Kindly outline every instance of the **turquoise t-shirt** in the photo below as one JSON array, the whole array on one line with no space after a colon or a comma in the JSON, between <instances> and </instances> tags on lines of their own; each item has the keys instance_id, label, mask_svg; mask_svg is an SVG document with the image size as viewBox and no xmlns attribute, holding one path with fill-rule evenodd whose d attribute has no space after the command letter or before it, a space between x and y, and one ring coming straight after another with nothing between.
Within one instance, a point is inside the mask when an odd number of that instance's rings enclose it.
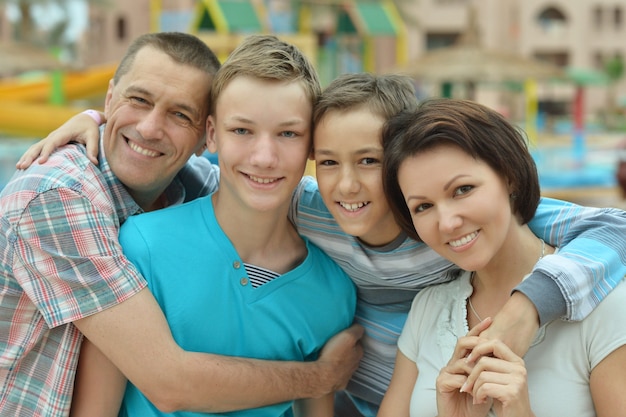
<instances>
[{"instance_id":1,"label":"turquoise t-shirt","mask_svg":"<svg viewBox=\"0 0 626 417\"><path fill-rule=\"evenodd\" d=\"M233 246L216 221L210 195L179 206L131 217L121 228L120 241L127 256L144 275L151 290L164 312L176 341L184 350L260 359L298 361L315 360L320 350L329 338L352 324L356 301L355 287L342 269L314 244L305 239L308 255L302 263L292 270L257 288L252 287L241 259ZM129 382L119 416L140 417L163 416L136 387ZM228 413L233 416L283 416L292 405L288 402L261 408ZM208 415L189 412L179 412L169 415L184 416Z\"/></svg>"}]
</instances>

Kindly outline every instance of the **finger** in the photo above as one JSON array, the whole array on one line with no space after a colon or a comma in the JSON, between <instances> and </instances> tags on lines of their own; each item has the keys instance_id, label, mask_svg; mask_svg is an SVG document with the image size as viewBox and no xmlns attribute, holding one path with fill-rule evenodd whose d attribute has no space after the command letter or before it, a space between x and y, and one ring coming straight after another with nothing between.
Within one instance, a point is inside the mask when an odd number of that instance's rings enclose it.
<instances>
[{"instance_id":1,"label":"finger","mask_svg":"<svg viewBox=\"0 0 626 417\"><path fill-rule=\"evenodd\" d=\"M491 317L486 317L488 318L483 319L480 323L475 326L468 332L467 336L477 336L491 325L493 321Z\"/></svg>"},{"instance_id":2,"label":"finger","mask_svg":"<svg viewBox=\"0 0 626 417\"><path fill-rule=\"evenodd\" d=\"M96 165L98 165L99 142L100 138L99 130L95 131L97 132L92 132L84 133L85 137L85 144L87 152L87 155L90 161Z\"/></svg>"},{"instance_id":3,"label":"finger","mask_svg":"<svg viewBox=\"0 0 626 417\"><path fill-rule=\"evenodd\" d=\"M465 389L470 390L476 390L477 381L484 380L489 373L496 373L500 375L526 375L526 370L524 361L502 342L498 341L490 341L477 346L475 350L480 350L483 355L478 360L468 374ZM485 351L485 347L490 348Z\"/></svg>"},{"instance_id":4,"label":"finger","mask_svg":"<svg viewBox=\"0 0 626 417\"><path fill-rule=\"evenodd\" d=\"M495 340L482 340L475 345L468 357L468 362L475 361L482 357L488 356L492 356L509 361L513 361L517 362L524 361L502 341L493 339Z\"/></svg>"},{"instance_id":5,"label":"finger","mask_svg":"<svg viewBox=\"0 0 626 417\"><path fill-rule=\"evenodd\" d=\"M451 373L449 369L443 368L436 380L436 387L439 392L443 393L462 392L461 389L465 382L467 377L466 375L462 374Z\"/></svg>"},{"instance_id":6,"label":"finger","mask_svg":"<svg viewBox=\"0 0 626 417\"><path fill-rule=\"evenodd\" d=\"M475 346L482 340L475 336L465 336L458 339L452 356L450 362L463 358L466 358Z\"/></svg>"},{"instance_id":7,"label":"finger","mask_svg":"<svg viewBox=\"0 0 626 417\"><path fill-rule=\"evenodd\" d=\"M95 149L91 148L88 147L87 150L86 149L88 159L94 164L97 165L99 164L98 157L98 150L96 147Z\"/></svg>"},{"instance_id":8,"label":"finger","mask_svg":"<svg viewBox=\"0 0 626 417\"><path fill-rule=\"evenodd\" d=\"M45 140L40 140L40 141L30 146L24 153L20 158L16 164L16 169L25 169L29 167L37 158L40 154Z\"/></svg>"}]
</instances>

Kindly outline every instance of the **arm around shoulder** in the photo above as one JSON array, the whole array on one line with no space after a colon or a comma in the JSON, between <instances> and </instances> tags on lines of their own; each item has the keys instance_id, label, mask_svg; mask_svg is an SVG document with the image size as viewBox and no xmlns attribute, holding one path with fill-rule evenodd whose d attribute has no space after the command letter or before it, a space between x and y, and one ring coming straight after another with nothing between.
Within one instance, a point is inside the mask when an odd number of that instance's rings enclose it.
<instances>
[{"instance_id":1,"label":"arm around shoulder","mask_svg":"<svg viewBox=\"0 0 626 417\"><path fill-rule=\"evenodd\" d=\"M626 258L622 256L625 246L623 237L626 233L626 212L616 209L583 207L554 199L543 198L537 210L536 217L528 224L533 231L551 245L559 247L559 252L554 255L546 256L538 262L533 273L539 273L555 281L563 294L566 305L566 318L570 320L583 320L617 284L626 273Z\"/></svg>"},{"instance_id":2,"label":"arm around shoulder","mask_svg":"<svg viewBox=\"0 0 626 417\"><path fill-rule=\"evenodd\" d=\"M359 340L362 334L362 328L354 327L340 333L329 341L316 362L284 362L255 360L183 351L174 341L162 312L150 292L146 288L136 295L114 307L75 322L78 328L158 408L167 412L182 410L209 412L223 412L257 407L302 398L318 398L344 387L357 366L362 354Z\"/></svg>"}]
</instances>

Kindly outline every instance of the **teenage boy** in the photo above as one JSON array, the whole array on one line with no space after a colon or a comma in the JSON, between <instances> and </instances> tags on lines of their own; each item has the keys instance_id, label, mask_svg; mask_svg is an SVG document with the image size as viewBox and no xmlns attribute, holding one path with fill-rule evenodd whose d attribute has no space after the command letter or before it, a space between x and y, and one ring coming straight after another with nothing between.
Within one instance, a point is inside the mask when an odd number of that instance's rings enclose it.
<instances>
[{"instance_id":1,"label":"teenage boy","mask_svg":"<svg viewBox=\"0 0 626 417\"><path fill-rule=\"evenodd\" d=\"M311 148L311 123L312 105L322 91L314 68L298 49L272 36L247 37L232 53L215 76L211 91L211 113L207 122L208 149L220 155L220 186L213 194L182 205L130 218L120 229L120 241L129 260L138 267L163 311L177 343L184 349L232 356L291 361L313 360L331 336L352 324L356 299L354 286L347 275L321 250L300 237L287 216L291 196L303 174ZM117 415L119 398L100 398L103 393L123 394L125 381L105 358L97 359L98 352L88 352L92 345L84 344L72 413L77 416ZM135 385L129 383L122 402L120 416L164 416ZM304 416L333 416L333 395L325 397L298 401L296 409ZM291 411L291 401L230 414L252 416L282 416Z\"/></svg>"},{"instance_id":2,"label":"teenage boy","mask_svg":"<svg viewBox=\"0 0 626 417\"><path fill-rule=\"evenodd\" d=\"M337 336L316 362L255 360L184 351L175 343L162 312L138 270L123 255L118 240L119 227L129 216L191 199L200 189L182 188L182 180L188 185L190 177L216 188L216 177L198 177L187 171L184 177L174 177L190 156L202 146L209 109L210 84L220 64L208 47L194 36L177 33L160 33L141 36L130 46L109 86L105 103L107 123L103 129L98 167L90 163L82 146L66 146L47 161L15 174L0 195L0 254L0 415L23 416L69 416L77 363L83 334L158 406L166 410L179 409L222 411L272 404L297 398L321 397L344 385L359 361L358 328Z\"/></svg>"}]
</instances>

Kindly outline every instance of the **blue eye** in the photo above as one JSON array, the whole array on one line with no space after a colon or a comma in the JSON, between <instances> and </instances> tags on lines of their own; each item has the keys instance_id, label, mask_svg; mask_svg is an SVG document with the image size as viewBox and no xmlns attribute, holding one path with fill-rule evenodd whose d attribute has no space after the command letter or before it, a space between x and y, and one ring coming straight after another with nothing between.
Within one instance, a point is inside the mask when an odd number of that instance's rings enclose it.
<instances>
[{"instance_id":1,"label":"blue eye","mask_svg":"<svg viewBox=\"0 0 626 417\"><path fill-rule=\"evenodd\" d=\"M474 187L475 186L467 185L462 185L464 186L457 187L455 190L454 195L462 195L467 193L471 191Z\"/></svg>"}]
</instances>

